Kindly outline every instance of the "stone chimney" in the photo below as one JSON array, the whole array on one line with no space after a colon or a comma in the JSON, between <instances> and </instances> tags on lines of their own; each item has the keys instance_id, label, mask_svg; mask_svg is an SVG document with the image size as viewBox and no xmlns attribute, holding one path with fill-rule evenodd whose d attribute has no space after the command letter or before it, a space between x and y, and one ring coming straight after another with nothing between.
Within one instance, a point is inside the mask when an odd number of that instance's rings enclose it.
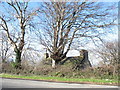
<instances>
[{"instance_id":1,"label":"stone chimney","mask_svg":"<svg viewBox=\"0 0 120 90\"><path fill-rule=\"evenodd\" d=\"M83 49L80 51L80 57L82 57L81 63L80 63L82 68L92 67L91 63L90 63L88 55L88 51Z\"/></svg>"}]
</instances>

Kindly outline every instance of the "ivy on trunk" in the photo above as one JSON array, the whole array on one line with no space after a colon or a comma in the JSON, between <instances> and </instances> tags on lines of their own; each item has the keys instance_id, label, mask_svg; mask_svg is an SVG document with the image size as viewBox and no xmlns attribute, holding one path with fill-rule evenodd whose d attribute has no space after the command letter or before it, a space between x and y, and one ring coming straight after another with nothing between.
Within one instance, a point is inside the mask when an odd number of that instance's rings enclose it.
<instances>
[{"instance_id":1,"label":"ivy on trunk","mask_svg":"<svg viewBox=\"0 0 120 90\"><path fill-rule=\"evenodd\" d=\"M16 56L15 61L15 68L17 69L21 69L21 51L18 49L16 49L15 52L16 53L15 56Z\"/></svg>"}]
</instances>

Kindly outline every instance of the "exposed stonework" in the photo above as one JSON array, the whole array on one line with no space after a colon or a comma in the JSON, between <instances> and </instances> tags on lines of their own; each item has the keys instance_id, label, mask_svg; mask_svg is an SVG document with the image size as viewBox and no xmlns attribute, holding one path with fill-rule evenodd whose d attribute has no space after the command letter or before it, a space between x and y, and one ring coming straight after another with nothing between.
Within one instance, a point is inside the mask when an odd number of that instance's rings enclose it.
<instances>
[{"instance_id":1,"label":"exposed stonework","mask_svg":"<svg viewBox=\"0 0 120 90\"><path fill-rule=\"evenodd\" d=\"M88 51L83 49L81 50L80 51L80 56L68 57L63 63L71 61L69 62L72 62L74 65L74 67L72 68L77 69L84 69L89 67L93 67L92 66L89 60L88 55Z\"/></svg>"},{"instance_id":2,"label":"exposed stonework","mask_svg":"<svg viewBox=\"0 0 120 90\"><path fill-rule=\"evenodd\" d=\"M82 59L80 63L82 67L83 68L92 67L91 63L90 63L88 55L88 51L83 49L80 51L80 57L81 55Z\"/></svg>"}]
</instances>

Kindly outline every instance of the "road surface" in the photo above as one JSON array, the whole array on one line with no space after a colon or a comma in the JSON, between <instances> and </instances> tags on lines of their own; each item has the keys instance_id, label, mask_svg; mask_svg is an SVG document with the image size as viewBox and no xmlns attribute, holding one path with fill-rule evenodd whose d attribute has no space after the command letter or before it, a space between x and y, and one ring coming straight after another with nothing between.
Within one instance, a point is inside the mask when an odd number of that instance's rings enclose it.
<instances>
[{"instance_id":1,"label":"road surface","mask_svg":"<svg viewBox=\"0 0 120 90\"><path fill-rule=\"evenodd\" d=\"M99 85L85 84L80 84L66 83L59 83L53 82L39 81L26 80L14 79L7 79L3 78L0 82L1 84L2 82L2 88L118 88L118 86L103 85Z\"/></svg>"}]
</instances>

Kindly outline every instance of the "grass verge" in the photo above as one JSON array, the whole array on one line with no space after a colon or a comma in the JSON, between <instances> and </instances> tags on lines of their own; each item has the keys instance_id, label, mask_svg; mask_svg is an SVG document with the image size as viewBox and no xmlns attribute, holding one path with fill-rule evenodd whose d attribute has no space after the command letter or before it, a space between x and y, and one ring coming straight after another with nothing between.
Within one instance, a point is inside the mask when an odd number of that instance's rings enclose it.
<instances>
[{"instance_id":1,"label":"grass verge","mask_svg":"<svg viewBox=\"0 0 120 90\"><path fill-rule=\"evenodd\" d=\"M85 79L81 78L71 78L57 77L52 77L38 76L32 75L34 76L28 76L18 75L4 74L0 74L0 77L5 78L13 78L20 79L35 80L43 80L47 81L62 82L77 83L84 83L95 84L99 84L114 85L118 85L118 81L107 79L101 79L103 80L99 79L96 79L92 78L94 79L90 78L92 79L88 78L83 78Z\"/></svg>"}]
</instances>

